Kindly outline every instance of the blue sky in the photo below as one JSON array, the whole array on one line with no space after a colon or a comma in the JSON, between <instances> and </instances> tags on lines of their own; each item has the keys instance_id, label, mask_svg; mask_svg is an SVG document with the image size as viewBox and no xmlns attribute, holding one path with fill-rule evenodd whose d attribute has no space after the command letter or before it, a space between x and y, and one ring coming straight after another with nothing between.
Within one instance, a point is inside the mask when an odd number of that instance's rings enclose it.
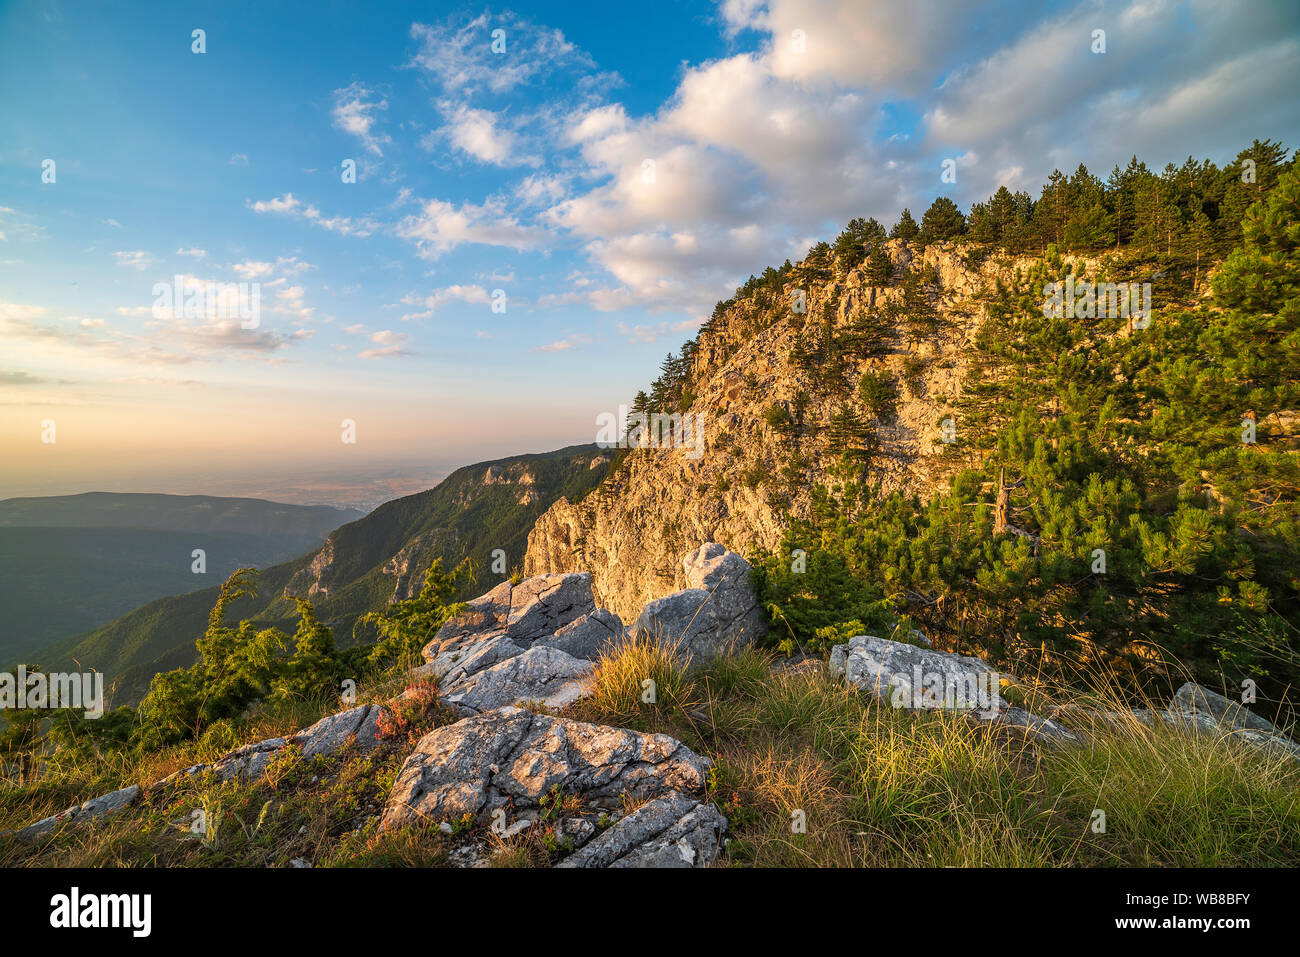
<instances>
[{"instance_id":1,"label":"blue sky","mask_svg":"<svg viewBox=\"0 0 1300 957\"><path fill-rule=\"evenodd\" d=\"M658 365L747 274L801 253L858 214L892 222L904 204L918 214L941 191L966 206L1003 183L1035 192L1054 165L1106 170L1135 152L1157 166L1194 154L1224 161L1257 135L1297 145L1300 16L1294 3L1175 2L974 4L732 0L716 5L667 1L653 4L185 4L0 3L0 441L11 452L0 466L0 496L108 487L211 492L236 472L397 469L417 483L472 460L593 440L595 419L647 384ZM179 274L196 284L259 282L262 311L256 330L224 318L157 315L152 287ZM339 442L341 419L357 421L357 444ZM957 160L958 183L939 183L945 158ZM1091 52L1092 30L1106 29L1107 53ZM39 442L45 420L58 423L57 443ZM192 53L193 30L205 30L206 53ZM357 163L356 183L341 181L343 161ZM42 182L42 163L54 160L55 182Z\"/></svg>"}]
</instances>

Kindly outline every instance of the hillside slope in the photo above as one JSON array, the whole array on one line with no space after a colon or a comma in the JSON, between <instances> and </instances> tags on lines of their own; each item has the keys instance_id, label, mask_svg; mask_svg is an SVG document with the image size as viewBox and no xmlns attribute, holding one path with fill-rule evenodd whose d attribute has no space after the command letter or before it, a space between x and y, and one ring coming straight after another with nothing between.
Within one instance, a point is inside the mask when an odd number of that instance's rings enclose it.
<instances>
[{"instance_id":1,"label":"hillside slope","mask_svg":"<svg viewBox=\"0 0 1300 957\"><path fill-rule=\"evenodd\" d=\"M590 570L599 598L621 616L633 615L648 601L684 587L680 558L698 541L716 541L738 552L778 546L790 516L807 516L812 488L843 474L835 419L846 409L867 419L871 446L870 462L849 477L924 495L943 484L953 465L941 457L940 422L957 400L990 289L1030 261L1011 257L970 264L968 248L941 242L917 251L900 239L881 244L890 258L892 281L869 278L865 263L836 278L797 273L778 290L762 290L728 301L700 335L688 377L698 387L689 410L703 417L706 452L694 459L681 449L633 449L609 478L580 504L561 499L540 518L529 539L525 574ZM896 396L873 414L857 389L864 373L892 385ZM836 368L818 359L830 340L851 343ZM909 327L919 302L934 311L933 328ZM796 289L807 291L807 312L793 313L788 306ZM919 281L909 289L901 279L910 272Z\"/></svg>"},{"instance_id":2,"label":"hillside slope","mask_svg":"<svg viewBox=\"0 0 1300 957\"><path fill-rule=\"evenodd\" d=\"M101 625L149 601L193 590L197 585L219 581L239 567L262 567L291 559L321 544L332 529L361 517L361 511L323 506L300 506L248 498L97 492L72 495L0 500L0 661L10 661ZM203 549L205 571L193 571L193 550Z\"/></svg>"},{"instance_id":3,"label":"hillside slope","mask_svg":"<svg viewBox=\"0 0 1300 957\"><path fill-rule=\"evenodd\" d=\"M491 551L502 548L507 555L507 573L521 563L529 528L546 507L561 496L579 497L599 479L609 455L593 446L574 446L548 453L518 456L462 467L433 489L386 503L363 518L334 530L318 551L260 571L257 596L241 598L231 606L231 615L292 631L296 610L292 597L310 597L320 619L330 625L341 645L349 642L357 618L419 588L425 571L436 557L451 565L467 557L479 565L479 585L468 585L464 598L479 593L483 582L501 577L491 574ZM108 686L116 685L113 703L118 705L139 699L155 673L191 663L195 657L194 641L203 631L219 588L213 587L152 602L78 638L46 650L38 663L48 668L76 667L104 671Z\"/></svg>"}]
</instances>

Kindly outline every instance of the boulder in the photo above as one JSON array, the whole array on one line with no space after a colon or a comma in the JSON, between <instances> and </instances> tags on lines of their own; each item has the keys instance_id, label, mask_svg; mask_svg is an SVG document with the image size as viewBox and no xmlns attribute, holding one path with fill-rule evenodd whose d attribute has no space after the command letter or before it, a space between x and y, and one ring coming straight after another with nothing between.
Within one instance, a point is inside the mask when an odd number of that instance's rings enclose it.
<instances>
[{"instance_id":1,"label":"boulder","mask_svg":"<svg viewBox=\"0 0 1300 957\"><path fill-rule=\"evenodd\" d=\"M379 719L384 709L378 705L362 705L326 717L293 736L293 741L301 746L303 759L309 759L318 755L332 755L350 743L362 753L374 749L379 743Z\"/></svg>"},{"instance_id":2,"label":"boulder","mask_svg":"<svg viewBox=\"0 0 1300 957\"><path fill-rule=\"evenodd\" d=\"M655 868L681 868L704 867L713 863L721 853L722 837L727 825L726 818L713 807L686 795L673 791L642 805L555 866L562 868L644 867Z\"/></svg>"},{"instance_id":3,"label":"boulder","mask_svg":"<svg viewBox=\"0 0 1300 957\"><path fill-rule=\"evenodd\" d=\"M605 649L617 643L622 637L624 629L621 619L608 609L598 609L562 627L552 635L542 637L533 642L534 646L553 647L577 658L595 661Z\"/></svg>"},{"instance_id":4,"label":"boulder","mask_svg":"<svg viewBox=\"0 0 1300 957\"><path fill-rule=\"evenodd\" d=\"M507 626L507 635L517 642L530 643L537 639L552 635L565 626L596 611L589 572L538 576L524 580L513 588Z\"/></svg>"},{"instance_id":5,"label":"boulder","mask_svg":"<svg viewBox=\"0 0 1300 957\"><path fill-rule=\"evenodd\" d=\"M1052 745L1076 744L1080 742L1080 736L1054 721L1033 714L1023 709L1008 705L1004 702L990 721L995 726L1017 729L1045 744Z\"/></svg>"},{"instance_id":6,"label":"boulder","mask_svg":"<svg viewBox=\"0 0 1300 957\"><path fill-rule=\"evenodd\" d=\"M422 738L400 771L381 818L380 829L403 825L456 821L467 815L476 817L507 805L516 810L538 808L554 788L567 795L580 795L584 808L617 808L625 795L637 801L674 792L702 793L709 761L670 737L584 723L507 707L439 728Z\"/></svg>"},{"instance_id":7,"label":"boulder","mask_svg":"<svg viewBox=\"0 0 1300 957\"><path fill-rule=\"evenodd\" d=\"M587 679L593 668L592 662L576 658L558 649L544 646L535 646L526 651L504 658L492 666L461 677L447 686L441 697L444 704L460 715L477 714L503 706L534 702L549 708L561 709L587 694Z\"/></svg>"},{"instance_id":8,"label":"boulder","mask_svg":"<svg viewBox=\"0 0 1300 957\"><path fill-rule=\"evenodd\" d=\"M689 588L652 601L645 606L633 627L633 633L677 644L691 658L710 659L725 651L751 645L766 633L766 623L750 580L750 565L744 558L716 543L707 543L683 558L683 566Z\"/></svg>"},{"instance_id":9,"label":"boulder","mask_svg":"<svg viewBox=\"0 0 1300 957\"><path fill-rule=\"evenodd\" d=\"M931 650L917 645L869 636L855 636L847 644L834 646L830 658L831 675L843 675L849 684L872 693L898 707L930 709L942 708L980 711L995 715L1002 709L999 675L981 659Z\"/></svg>"},{"instance_id":10,"label":"boulder","mask_svg":"<svg viewBox=\"0 0 1300 957\"><path fill-rule=\"evenodd\" d=\"M1216 724L1222 728L1235 730L1250 729L1272 735L1282 735L1282 731L1263 717L1255 714L1241 704L1192 682L1187 682L1177 689L1169 709L1189 714L1203 713L1211 716Z\"/></svg>"},{"instance_id":11,"label":"boulder","mask_svg":"<svg viewBox=\"0 0 1300 957\"><path fill-rule=\"evenodd\" d=\"M15 834L16 839L27 841L36 840L46 836L65 823L86 821L109 816L133 804L141 795L141 788L137 785L130 786L89 800L80 805L75 805L62 812L48 817L18 830Z\"/></svg>"},{"instance_id":12,"label":"boulder","mask_svg":"<svg viewBox=\"0 0 1300 957\"><path fill-rule=\"evenodd\" d=\"M597 615L589 572L535 576L515 585L506 580L484 595L468 603L464 612L446 622L423 651L424 659L430 663L464 654L465 650L503 636L524 650L540 639L574 653L561 642L551 641L557 633L573 631L571 627ZM610 612L605 612L594 621L595 626L604 625L612 637L621 629L621 621ZM574 641L574 647L584 647L589 653L577 657L595 657L594 633L582 635L588 641Z\"/></svg>"},{"instance_id":13,"label":"boulder","mask_svg":"<svg viewBox=\"0 0 1300 957\"><path fill-rule=\"evenodd\" d=\"M537 576L515 585L505 582L468 604L465 612L446 622L423 651L427 663L415 672L416 677L436 677L444 703L464 717L503 706L537 701L554 708L561 708L585 695L592 661L623 634L623 624L616 614L595 607L588 573Z\"/></svg>"}]
</instances>

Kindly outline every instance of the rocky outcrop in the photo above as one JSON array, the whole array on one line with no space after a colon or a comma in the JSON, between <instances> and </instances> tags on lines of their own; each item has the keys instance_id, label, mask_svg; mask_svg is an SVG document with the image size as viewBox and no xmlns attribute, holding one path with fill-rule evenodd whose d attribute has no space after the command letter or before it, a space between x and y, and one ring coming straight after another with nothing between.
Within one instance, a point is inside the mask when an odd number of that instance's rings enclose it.
<instances>
[{"instance_id":1,"label":"rocky outcrop","mask_svg":"<svg viewBox=\"0 0 1300 957\"><path fill-rule=\"evenodd\" d=\"M830 452L826 426L842 401L838 393L853 393L863 372L889 373L899 388L894 414L868 417L880 444L866 479L888 491L900 489L923 495L947 482L939 423L956 398L971 355L970 342L986 311L981 292L1028 261L990 258L977 268L968 265L965 250L950 244L934 244L919 252L896 240L883 244L895 268L895 280L875 286L858 265L828 279L812 280L794 276L780 293L735 298L700 333L693 356L691 413L702 416L703 455L681 448L642 448L629 451L616 473L578 503L560 498L538 519L529 535L523 573L591 570L597 601L630 622L649 601L689 588L678 558L701 542L717 542L738 553L779 547L786 527L784 512L808 518L813 485L828 483L837 456ZM851 362L840 388L828 391L824 369L802 367L791 359L797 349L814 350L825 320L841 332L863 314L881 315L904 295L898 277L908 264L923 277L923 289L944 322L940 332L920 343L891 332L883 355ZM785 432L769 425L765 413L777 404L797 419L795 428ZM789 307L795 288L805 288L808 310L796 315Z\"/></svg>"},{"instance_id":2,"label":"rocky outcrop","mask_svg":"<svg viewBox=\"0 0 1300 957\"><path fill-rule=\"evenodd\" d=\"M1210 716L1217 727L1238 730L1249 729L1269 735L1283 735L1282 731L1264 718L1253 713L1243 705L1192 682L1186 682L1176 691L1169 709L1186 714L1202 714Z\"/></svg>"},{"instance_id":3,"label":"rocky outcrop","mask_svg":"<svg viewBox=\"0 0 1300 957\"><path fill-rule=\"evenodd\" d=\"M855 636L847 644L835 646L830 654L831 675L842 675L849 684L889 701L895 707L926 709L939 708L995 712L1000 706L1000 676L981 659L931 650L917 645L870 636Z\"/></svg>"},{"instance_id":4,"label":"rocky outcrop","mask_svg":"<svg viewBox=\"0 0 1300 957\"><path fill-rule=\"evenodd\" d=\"M182 778L213 772L224 781L236 778L255 780L263 775L274 760L289 746L298 746L303 759L309 759L320 755L331 756L350 746L363 753L374 749L380 742L380 719L385 710L382 705L361 705L326 717L289 737L276 737L240 747L209 764L199 764L177 771L156 783L154 787L169 785Z\"/></svg>"},{"instance_id":5,"label":"rocky outcrop","mask_svg":"<svg viewBox=\"0 0 1300 957\"><path fill-rule=\"evenodd\" d=\"M592 661L611 643L622 636L623 624L615 614L595 607L588 573L537 576L514 585L507 581L469 603L462 614L446 622L423 652L427 663L417 674L438 679L442 703L462 715L476 714L506 705L535 701L551 708L562 708L585 694Z\"/></svg>"},{"instance_id":6,"label":"rocky outcrop","mask_svg":"<svg viewBox=\"0 0 1300 957\"><path fill-rule=\"evenodd\" d=\"M685 556L682 563L688 589L652 601L645 606L632 629L634 634L651 636L677 645L685 651L688 658L707 660L725 651L751 645L766 632L765 620L750 581L750 565L745 559L716 543L707 543Z\"/></svg>"},{"instance_id":7,"label":"rocky outcrop","mask_svg":"<svg viewBox=\"0 0 1300 957\"><path fill-rule=\"evenodd\" d=\"M1079 736L1059 723L1010 705L1001 699L1001 676L981 659L932 650L923 634L914 631L911 636L916 644L858 635L832 649L829 668L832 676L843 676L849 685L875 695L897 708L928 710L941 709L965 711L974 719L991 727L1014 729L1047 745L1063 745L1079 742Z\"/></svg>"},{"instance_id":8,"label":"rocky outcrop","mask_svg":"<svg viewBox=\"0 0 1300 957\"><path fill-rule=\"evenodd\" d=\"M25 841L34 841L49 835L61 826L68 823L89 821L106 817L132 805L140 796L142 792L138 785L132 785L109 794L94 798L18 830L13 834L17 839Z\"/></svg>"},{"instance_id":9,"label":"rocky outcrop","mask_svg":"<svg viewBox=\"0 0 1300 957\"><path fill-rule=\"evenodd\" d=\"M381 818L380 829L407 825L452 823L466 818L490 818L494 811L525 812L558 795L574 797L584 813L576 819L589 823L595 814L617 810L625 798L642 801L671 795L672 803L625 828L593 857L612 862L655 839L675 845L681 840L696 847L695 859L702 864L717 854L705 846L704 827L718 824L715 815L693 806L698 800L686 796L702 794L710 762L670 737L579 722L507 707L436 729L421 740L400 771ZM565 830L581 838L596 832L578 825L567 825Z\"/></svg>"},{"instance_id":10,"label":"rocky outcrop","mask_svg":"<svg viewBox=\"0 0 1300 957\"><path fill-rule=\"evenodd\" d=\"M709 866L719 857L727 821L713 806L674 791L639 807L557 865L561 868L601 868L605 867L682 868Z\"/></svg>"}]
</instances>

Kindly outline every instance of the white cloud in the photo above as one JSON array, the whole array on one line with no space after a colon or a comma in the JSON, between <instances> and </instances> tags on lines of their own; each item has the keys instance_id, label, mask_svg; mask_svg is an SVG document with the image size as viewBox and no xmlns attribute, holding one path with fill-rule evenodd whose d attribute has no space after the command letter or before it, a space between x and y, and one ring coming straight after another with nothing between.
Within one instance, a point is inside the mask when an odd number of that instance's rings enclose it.
<instances>
[{"instance_id":1,"label":"white cloud","mask_svg":"<svg viewBox=\"0 0 1300 957\"><path fill-rule=\"evenodd\" d=\"M202 260L206 258L207 254L206 250L198 248L188 248L182 247L177 249L177 255L183 255L192 257L198 260Z\"/></svg>"},{"instance_id":2,"label":"white cloud","mask_svg":"<svg viewBox=\"0 0 1300 957\"><path fill-rule=\"evenodd\" d=\"M422 45L410 64L429 73L448 91L468 95L483 90L498 94L514 89L541 75L560 69L589 69L595 65L590 58L566 39L560 30L535 26L510 13L494 17L484 13L464 26L413 24L410 35ZM505 53L493 53L493 30L504 30Z\"/></svg>"},{"instance_id":3,"label":"white cloud","mask_svg":"<svg viewBox=\"0 0 1300 957\"><path fill-rule=\"evenodd\" d=\"M282 214L299 217L327 230L337 232L342 235L369 236L379 228L379 224L368 217L355 220L349 217L325 217L317 207L303 202L290 193L267 200L254 201L247 205L256 212Z\"/></svg>"},{"instance_id":4,"label":"white cloud","mask_svg":"<svg viewBox=\"0 0 1300 957\"><path fill-rule=\"evenodd\" d=\"M446 124L438 135L449 140L453 147L480 161L500 166L505 166L539 162L536 157L519 156L516 134L500 124L498 115L488 110L470 108L463 105L443 104L442 108ZM425 140L426 148L432 148L433 137Z\"/></svg>"},{"instance_id":5,"label":"white cloud","mask_svg":"<svg viewBox=\"0 0 1300 957\"><path fill-rule=\"evenodd\" d=\"M335 100L332 114L335 127L357 138L369 153L383 157L382 147L392 142L391 138L376 129L377 118L375 114L388 108L387 100L379 97L371 90L359 82L354 82L350 86L333 91Z\"/></svg>"},{"instance_id":6,"label":"white cloud","mask_svg":"<svg viewBox=\"0 0 1300 957\"><path fill-rule=\"evenodd\" d=\"M403 321L433 317L436 311L450 302L459 301L475 304L487 304L491 301L488 291L480 285L462 285L458 284L435 290L431 295L420 297L409 295L401 300L406 305L422 307L424 311L401 315Z\"/></svg>"},{"instance_id":7,"label":"white cloud","mask_svg":"<svg viewBox=\"0 0 1300 957\"><path fill-rule=\"evenodd\" d=\"M370 340L379 347L358 352L358 358L365 359L372 359L409 356L415 354L405 347L411 341L409 335L391 330L381 330L371 335Z\"/></svg>"},{"instance_id":8,"label":"white cloud","mask_svg":"<svg viewBox=\"0 0 1300 957\"><path fill-rule=\"evenodd\" d=\"M535 348L530 351L545 352L555 352L566 351L591 342L591 338L582 334L574 334L567 337Z\"/></svg>"},{"instance_id":9,"label":"white cloud","mask_svg":"<svg viewBox=\"0 0 1300 957\"><path fill-rule=\"evenodd\" d=\"M421 257L434 260L457 246L467 243L506 247L518 250L536 249L546 241L548 234L543 228L523 224L505 212L503 204L498 200L490 200L482 205L464 204L459 206L440 200L430 200L422 203L420 213L406 217L396 227L396 235L414 243Z\"/></svg>"},{"instance_id":10,"label":"white cloud","mask_svg":"<svg viewBox=\"0 0 1300 957\"><path fill-rule=\"evenodd\" d=\"M113 254L118 265L144 270L155 264L157 260L149 253L144 251L118 251Z\"/></svg>"}]
</instances>

